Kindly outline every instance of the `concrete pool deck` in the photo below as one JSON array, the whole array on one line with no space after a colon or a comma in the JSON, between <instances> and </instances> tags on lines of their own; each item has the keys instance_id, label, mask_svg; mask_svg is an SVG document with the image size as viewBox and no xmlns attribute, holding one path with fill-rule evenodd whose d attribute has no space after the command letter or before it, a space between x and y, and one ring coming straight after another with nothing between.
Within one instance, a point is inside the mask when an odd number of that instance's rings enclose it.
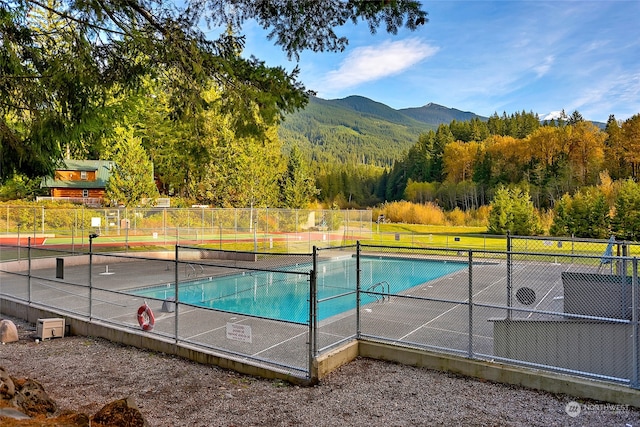
<instances>
[{"instance_id":1,"label":"concrete pool deck","mask_svg":"<svg viewBox=\"0 0 640 427\"><path fill-rule=\"evenodd\" d=\"M27 299L25 277L1 272L1 293L9 298L2 298L2 312L20 317L34 323L41 317L65 317L71 334L101 336L114 341L173 354L259 376L302 382L309 367L309 327L180 305L177 326L175 312L162 312L162 301L147 301L156 315L155 328L150 332L141 331L137 321L137 309L145 300L125 293L127 289L172 283L176 280L173 260L128 260L94 254L91 279L93 304L89 321L87 255L65 264L64 281L86 285L82 288L57 281L55 265L32 265L31 305L11 298ZM446 370L472 376L488 375L487 379L539 388L534 383L547 376L565 384L574 384L569 376L549 373L539 376L524 368L504 366L466 358L470 340L473 353L490 356L493 351L493 332L490 318L505 316L506 308L476 308L472 315L473 332L469 334L468 305L461 303L468 299L468 272L463 270L405 291L408 296L432 298L431 302L410 298L393 297L383 303L372 303L361 308L361 333L364 338L359 342L353 339L356 333L355 310L318 323L318 349L327 349L314 366L320 379L332 370L360 355ZM504 260L473 264L473 303L504 304L506 280ZM545 265L544 271L527 272L527 266L519 265L515 275L527 275L527 283L539 296L536 307L542 310L562 311L561 290L556 282L565 267ZM627 387L578 379L581 392L576 395L627 404L640 396ZM227 324L250 327L251 340L228 339ZM230 273L228 268L206 266L198 275L206 277ZM191 279L193 272L180 263L179 280ZM403 344L428 343L423 350L403 348ZM613 391L620 397L607 397ZM345 256L344 252L326 255ZM431 348L445 353L430 353ZM59 307L53 311L44 305ZM558 385L544 387L556 390ZM385 342L379 342L376 337L383 337ZM504 377L508 370L512 379ZM175 341L176 330L180 341Z\"/></svg>"}]
</instances>

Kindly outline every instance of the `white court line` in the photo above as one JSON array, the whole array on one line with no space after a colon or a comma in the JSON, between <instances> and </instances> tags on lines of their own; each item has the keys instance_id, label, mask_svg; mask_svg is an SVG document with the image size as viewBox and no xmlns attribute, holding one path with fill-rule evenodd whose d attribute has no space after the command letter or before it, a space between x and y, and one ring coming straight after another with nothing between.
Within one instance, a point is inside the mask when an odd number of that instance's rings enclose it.
<instances>
[{"instance_id":1,"label":"white court line","mask_svg":"<svg viewBox=\"0 0 640 427\"><path fill-rule=\"evenodd\" d=\"M540 301L534 308L534 310L537 310L540 305L553 290L554 290L558 283L556 282L552 288L550 288L548 292L544 295ZM526 317L528 318L532 318L530 317L535 313L528 313L530 314Z\"/></svg>"},{"instance_id":2,"label":"white court line","mask_svg":"<svg viewBox=\"0 0 640 427\"><path fill-rule=\"evenodd\" d=\"M189 339L201 336L209 333L215 331L222 329L226 329L226 322L224 326L216 327L218 328L209 329L201 333L194 335L189 336L187 339ZM238 322L233 322L236 323L240 323L246 320L248 320L248 318L246 318ZM184 314L181 311L180 315ZM196 311L196 309L192 310L190 311Z\"/></svg>"},{"instance_id":3,"label":"white court line","mask_svg":"<svg viewBox=\"0 0 640 427\"><path fill-rule=\"evenodd\" d=\"M427 322L423 324L401 337L397 340L402 340L406 338L421 329L448 313L464 304L460 303L449 309ZM473 295L474 297L480 294L486 290L506 279L507 278L501 278ZM468 304L468 299L463 301Z\"/></svg>"},{"instance_id":4,"label":"white court line","mask_svg":"<svg viewBox=\"0 0 640 427\"><path fill-rule=\"evenodd\" d=\"M252 354L252 356L255 356L267 351L271 349L279 346L287 342L297 338L301 336L308 335L308 331L303 333L299 334L292 337L286 340L280 342L264 349L256 353Z\"/></svg>"},{"instance_id":5,"label":"white court line","mask_svg":"<svg viewBox=\"0 0 640 427\"><path fill-rule=\"evenodd\" d=\"M258 352L251 355L252 356L256 356L271 349L279 346L287 342L297 338L301 336L308 335L308 331L295 335L286 340L277 343ZM201 333L194 335L189 336L187 339L191 339L222 329L226 329L226 324L217 328L210 329ZM246 318L234 323L241 323L249 319Z\"/></svg>"}]
</instances>

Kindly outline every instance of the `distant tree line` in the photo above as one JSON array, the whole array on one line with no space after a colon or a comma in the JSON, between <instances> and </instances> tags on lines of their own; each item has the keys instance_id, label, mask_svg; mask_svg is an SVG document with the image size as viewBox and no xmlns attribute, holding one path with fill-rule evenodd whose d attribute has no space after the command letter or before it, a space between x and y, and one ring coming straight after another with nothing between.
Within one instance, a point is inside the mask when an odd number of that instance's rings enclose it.
<instances>
[{"instance_id":1,"label":"distant tree line","mask_svg":"<svg viewBox=\"0 0 640 427\"><path fill-rule=\"evenodd\" d=\"M523 112L509 115L494 114L486 122L476 118L466 122L453 121L420 135L415 145L390 168L376 168L356 162L352 164L352 180L343 177L342 181L353 185L351 181L364 183L362 169L368 170L366 184L360 187L370 192L361 194L354 202L364 204L398 200L407 200L420 203L435 202L449 211L457 207L464 210L475 209L490 202L498 187L516 184L526 187L536 208L549 209L567 193L572 194L584 186L597 185L601 171L606 170L612 179L637 178L640 161L640 116L636 115L621 123L611 115L604 130L585 120L578 112L542 123L536 114ZM337 167L328 166L318 172L318 184L324 201L330 200L337 195L353 193L336 185ZM332 175L334 184L327 187ZM377 181L372 180L377 172L379 176Z\"/></svg>"}]
</instances>

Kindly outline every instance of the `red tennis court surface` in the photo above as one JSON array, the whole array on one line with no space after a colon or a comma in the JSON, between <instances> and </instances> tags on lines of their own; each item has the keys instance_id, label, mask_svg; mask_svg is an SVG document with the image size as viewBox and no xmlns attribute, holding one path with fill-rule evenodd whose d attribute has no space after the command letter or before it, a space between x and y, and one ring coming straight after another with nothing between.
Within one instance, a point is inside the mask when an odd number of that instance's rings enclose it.
<instances>
[{"instance_id":1,"label":"red tennis court surface","mask_svg":"<svg viewBox=\"0 0 640 427\"><path fill-rule=\"evenodd\" d=\"M29 241L29 237L22 237L18 238L17 236L0 236L0 244L14 245L27 246ZM31 237L31 245L43 245L46 239L45 237Z\"/></svg>"}]
</instances>

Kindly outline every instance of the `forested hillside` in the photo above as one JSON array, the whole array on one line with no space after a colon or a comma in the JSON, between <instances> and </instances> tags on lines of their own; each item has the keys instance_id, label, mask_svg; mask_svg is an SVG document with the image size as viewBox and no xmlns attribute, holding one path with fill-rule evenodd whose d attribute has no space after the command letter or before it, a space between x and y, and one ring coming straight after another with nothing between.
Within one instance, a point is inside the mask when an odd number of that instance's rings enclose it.
<instances>
[{"instance_id":1,"label":"forested hillside","mask_svg":"<svg viewBox=\"0 0 640 427\"><path fill-rule=\"evenodd\" d=\"M313 96L306 108L287 116L279 128L279 135L285 147L296 145L315 162L356 163L381 166L392 166L394 161L400 158L415 142L419 135L437 126L416 120L383 104L358 96L354 96L339 100L324 100Z\"/></svg>"},{"instance_id":2,"label":"forested hillside","mask_svg":"<svg viewBox=\"0 0 640 427\"><path fill-rule=\"evenodd\" d=\"M516 185L526 188L537 208L550 209L566 194L572 195L586 187L599 185L605 176L615 180L637 178L638 170L637 150L640 118L635 116L621 123L612 116L604 127L584 119L576 110L570 116L563 114L558 119L541 122L537 114L523 111L511 114L493 115L487 119L477 116L461 121L455 119L421 133L406 152L396 152L397 157L392 167L381 167L366 161L370 156L334 159L326 152L325 160L315 163L314 171L322 202L344 206L370 206L387 201L407 200L419 203L435 203L446 210L459 209L469 211L489 204L498 187ZM353 97L338 102L353 109L355 105L369 117L381 117L385 109L361 98ZM450 117L437 114L456 111L431 104L424 107L421 117L425 120ZM402 122L395 110L390 110L389 117ZM425 113L429 108L437 113L432 119ZM310 145L311 149L323 149Z\"/></svg>"},{"instance_id":3,"label":"forested hillside","mask_svg":"<svg viewBox=\"0 0 640 427\"><path fill-rule=\"evenodd\" d=\"M471 112L466 112L432 103L429 103L421 107L400 109L399 112L407 116L422 122L436 126L436 127L441 124L447 124L453 121L469 121L475 118L486 122L487 118L483 117Z\"/></svg>"}]
</instances>

